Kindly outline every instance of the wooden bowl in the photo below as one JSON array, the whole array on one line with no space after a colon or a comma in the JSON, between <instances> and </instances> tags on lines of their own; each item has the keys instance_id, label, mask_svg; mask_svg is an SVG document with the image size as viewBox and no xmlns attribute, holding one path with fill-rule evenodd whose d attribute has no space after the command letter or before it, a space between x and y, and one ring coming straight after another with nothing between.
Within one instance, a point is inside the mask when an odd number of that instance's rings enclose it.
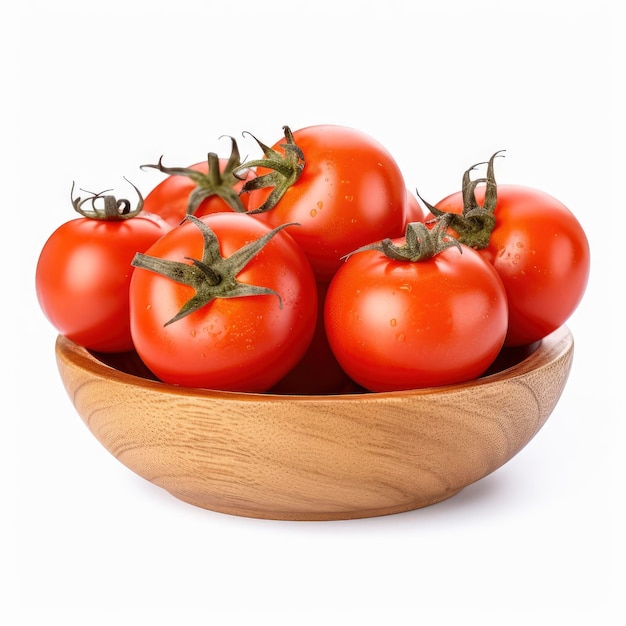
<instances>
[{"instance_id":1,"label":"wooden bowl","mask_svg":"<svg viewBox=\"0 0 626 626\"><path fill-rule=\"evenodd\" d=\"M565 326L526 350L505 350L488 374L470 383L412 391L324 396L287 396L237 393L175 387L151 379L134 354L111 357L95 355L60 336L55 347L61 379L79 415L101 444L125 466L187 503L219 512L257 518L295 520L329 520L371 517L416 509L444 500L505 464L533 438L552 412L566 384L573 357L573 337Z\"/></svg>"}]
</instances>

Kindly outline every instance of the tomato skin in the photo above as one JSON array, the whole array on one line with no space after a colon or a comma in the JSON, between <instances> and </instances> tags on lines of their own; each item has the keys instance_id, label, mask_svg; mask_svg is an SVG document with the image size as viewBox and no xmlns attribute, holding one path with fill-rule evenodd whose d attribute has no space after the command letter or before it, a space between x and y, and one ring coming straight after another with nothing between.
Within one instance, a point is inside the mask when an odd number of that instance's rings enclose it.
<instances>
[{"instance_id":1,"label":"tomato skin","mask_svg":"<svg viewBox=\"0 0 626 626\"><path fill-rule=\"evenodd\" d=\"M584 295L590 272L590 251L588 241L582 226L568 208L549 194L529 187L499 184L497 188L498 195L495 209L496 225L492 233L488 247L478 252L493 265L503 281L509 304L509 327L505 346L521 346L540 340L561 326L575 310ZM458 192L445 198L435 205L438 209L459 214L463 207L462 193ZM477 187L475 195L479 205L484 202L485 187Z\"/></svg>"},{"instance_id":2,"label":"tomato skin","mask_svg":"<svg viewBox=\"0 0 626 626\"><path fill-rule=\"evenodd\" d=\"M338 271L330 285L325 306L325 325L329 342L338 361L351 378L370 391L378 392L438 386L471 380L481 375L495 359L503 344L507 327L507 305L503 285L494 269L470 248L463 247L462 255L457 248L449 248L427 260L416 262L393 261L379 251L365 251L352 255Z\"/></svg>"},{"instance_id":3,"label":"tomato skin","mask_svg":"<svg viewBox=\"0 0 626 626\"><path fill-rule=\"evenodd\" d=\"M310 344L315 329L317 305L317 295L314 276L308 261L291 236L284 230L275 235L236 277L240 282L267 287L276 291L282 297L282 310L277 295L250 296L235 298L217 298L193 313L165 326L194 293L193 289L156 273L137 268L131 282L131 330L137 352L142 360L159 379L167 383L190 387L210 388L230 391L263 392L280 380L300 359ZM219 240L222 257L229 256L246 244L261 237L271 229L248 214L227 212L207 215L200 218L213 230ZM147 255L182 262L189 262L185 257L201 259L203 250L202 234L194 224L185 222L168 233L146 251Z\"/></svg>"},{"instance_id":4,"label":"tomato skin","mask_svg":"<svg viewBox=\"0 0 626 626\"><path fill-rule=\"evenodd\" d=\"M292 234L308 256L319 282L328 282L341 264L341 257L361 246L386 237L394 238L403 235L406 198L406 188L403 176L396 162L386 148L365 133L340 125L316 125L293 131L294 140L304 153L305 167L300 177L287 191L275 207L256 217L275 227L282 223L297 222L303 226ZM252 210L261 205L271 189L261 189L250 192L248 208ZM281 139L271 147L278 152L283 152ZM267 172L264 168L258 168L259 176Z\"/></svg>"},{"instance_id":5,"label":"tomato skin","mask_svg":"<svg viewBox=\"0 0 626 626\"><path fill-rule=\"evenodd\" d=\"M55 230L45 243L39 257L35 277L37 297L42 310L48 319L59 332L78 344L94 351L113 353L133 350L129 317L129 287L133 270L131 262L136 252L146 250L169 229L165 222L146 213L137 216L123 221L108 221L82 217L68 221Z\"/></svg>"},{"instance_id":6,"label":"tomato skin","mask_svg":"<svg viewBox=\"0 0 626 626\"><path fill-rule=\"evenodd\" d=\"M176 226L182 222L187 214L188 199L191 193L196 187L196 183L186 175L169 175L152 189L147 195L144 202L144 211L158 215L171 226ZM200 204L194 214L198 217L213 213L233 210L222 198L216 195L210 195ZM209 170L209 164L206 160L192 165L188 168L206 174ZM250 170L245 173L244 178L233 186L238 193L246 181L253 177L254 173ZM224 168L227 163L227 159L219 159L220 169ZM247 207L247 197L244 193L240 198L245 207Z\"/></svg>"}]
</instances>

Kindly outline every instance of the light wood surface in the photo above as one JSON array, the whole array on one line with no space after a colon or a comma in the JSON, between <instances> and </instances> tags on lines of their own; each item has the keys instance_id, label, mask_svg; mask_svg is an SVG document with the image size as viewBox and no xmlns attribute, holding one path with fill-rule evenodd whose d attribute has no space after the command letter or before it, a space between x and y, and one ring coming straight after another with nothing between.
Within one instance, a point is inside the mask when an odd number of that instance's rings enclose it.
<instances>
[{"instance_id":1,"label":"light wood surface","mask_svg":"<svg viewBox=\"0 0 626 626\"><path fill-rule=\"evenodd\" d=\"M573 337L565 326L546 338L533 353L511 367L468 384L406 392L334 396L276 396L178 388L123 371L140 371L130 355L119 362L116 370L61 336L56 341L57 366L69 397L90 431L112 455L134 472L190 504L224 513L261 518L293 520L325 520L359 518L396 513L423 507L447 498L505 464L534 437L551 413L565 386L573 356Z\"/></svg>"}]
</instances>

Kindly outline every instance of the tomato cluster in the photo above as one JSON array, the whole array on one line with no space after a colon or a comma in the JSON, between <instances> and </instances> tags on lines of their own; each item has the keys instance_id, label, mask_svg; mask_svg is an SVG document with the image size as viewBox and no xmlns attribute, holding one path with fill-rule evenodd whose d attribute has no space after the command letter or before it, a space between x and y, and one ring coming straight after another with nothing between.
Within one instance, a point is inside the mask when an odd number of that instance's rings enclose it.
<instances>
[{"instance_id":1,"label":"tomato cluster","mask_svg":"<svg viewBox=\"0 0 626 626\"><path fill-rule=\"evenodd\" d=\"M250 135L263 156L242 164L235 139L228 160L209 152L206 162L170 168L162 163L141 166L160 170L166 177L143 198L137 187L137 208L104 192L71 199L80 216L60 226L43 246L36 270L36 290L42 310L58 331L93 352L135 352L158 379L171 384L235 391L286 394L329 394L390 391L458 383L482 376L504 350L537 343L566 321L582 300L590 272L589 244L580 223L562 203L540 190L495 183L493 154L483 177L472 180L473 165L463 174L461 190L432 205L410 192L396 161L385 147L363 132L338 125L316 125L293 131L288 126L271 146Z\"/></svg>"}]
</instances>

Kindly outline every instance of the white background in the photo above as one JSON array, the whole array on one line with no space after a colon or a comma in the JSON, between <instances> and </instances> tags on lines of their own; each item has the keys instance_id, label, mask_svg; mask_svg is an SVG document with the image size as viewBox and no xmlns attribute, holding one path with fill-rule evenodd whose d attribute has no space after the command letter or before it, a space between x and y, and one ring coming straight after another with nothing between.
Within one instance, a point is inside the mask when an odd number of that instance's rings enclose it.
<instances>
[{"instance_id":1,"label":"white background","mask_svg":"<svg viewBox=\"0 0 626 626\"><path fill-rule=\"evenodd\" d=\"M2 154L3 210L11 220L2 234L4 280L12 295L3 299L5 389L3 474L16 522L2 534L13 559L2 559L12 584L5 587L8 606L19 610L6 624L106 624L285 623L459 624L479 618L483 624L595 623L604 626L621 623L626 614L617 594L625 588L623 528L624 466L623 341L617 299L624 289L624 270L617 253L623 231L615 220L623 215L623 48L617 46L626 25L605 2L527 0L523 2L386 0L292 2L119 0L21 1L16 14L3 16L3 137ZM522 452L501 469L444 503L405 514L359 521L299 523L264 521L227 516L188 506L133 474L101 447L80 420L63 391L54 360L55 332L40 312L34 294L34 268L39 250L55 227L74 216L68 199L72 179L87 189L113 188L127 194L126 176L146 191L163 177L137 168L163 155L170 166L202 161L208 151L228 152L227 133L240 139L244 156L251 147L241 135L246 129L271 144L286 123L294 129L316 123L346 124L370 133L394 154L410 186L434 202L458 188L463 169L503 148L508 152L497 164L498 181L538 186L567 204L587 230L593 254L592 276L585 299L568 323L576 341L574 367L563 397L543 430Z\"/></svg>"}]
</instances>

